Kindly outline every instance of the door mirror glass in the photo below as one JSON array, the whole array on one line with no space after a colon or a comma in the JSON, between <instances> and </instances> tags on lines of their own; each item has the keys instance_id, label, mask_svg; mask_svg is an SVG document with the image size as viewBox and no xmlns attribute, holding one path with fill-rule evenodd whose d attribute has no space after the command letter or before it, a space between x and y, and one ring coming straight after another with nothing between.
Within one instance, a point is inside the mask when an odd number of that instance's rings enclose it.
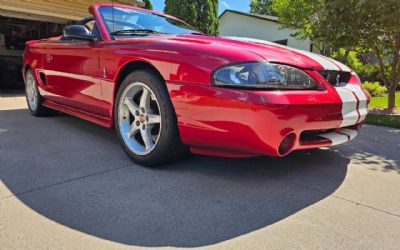
<instances>
[{"instance_id":1,"label":"door mirror glass","mask_svg":"<svg viewBox=\"0 0 400 250\"><path fill-rule=\"evenodd\" d=\"M97 38L93 35L91 33L85 26L81 25L72 25L65 27L63 33L64 38L69 39L77 39L91 41L95 41L96 39Z\"/></svg>"}]
</instances>

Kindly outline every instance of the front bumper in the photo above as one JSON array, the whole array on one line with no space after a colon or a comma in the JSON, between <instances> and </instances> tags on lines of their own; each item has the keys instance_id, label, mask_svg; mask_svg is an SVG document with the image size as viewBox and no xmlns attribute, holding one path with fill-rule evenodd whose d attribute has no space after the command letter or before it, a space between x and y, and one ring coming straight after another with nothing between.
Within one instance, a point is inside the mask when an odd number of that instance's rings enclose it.
<instances>
[{"instance_id":1,"label":"front bumper","mask_svg":"<svg viewBox=\"0 0 400 250\"><path fill-rule=\"evenodd\" d=\"M219 88L207 85L182 84L169 82L167 84L178 119L178 125L182 141L191 147L192 152L201 154L238 157L264 155L283 156L294 150L313 148L335 145L346 142L355 138L358 130L364 122L367 112L368 94L357 84L350 83L343 87L337 87L330 86L323 90L295 90L285 91L239 90L224 88Z\"/></svg>"}]
</instances>

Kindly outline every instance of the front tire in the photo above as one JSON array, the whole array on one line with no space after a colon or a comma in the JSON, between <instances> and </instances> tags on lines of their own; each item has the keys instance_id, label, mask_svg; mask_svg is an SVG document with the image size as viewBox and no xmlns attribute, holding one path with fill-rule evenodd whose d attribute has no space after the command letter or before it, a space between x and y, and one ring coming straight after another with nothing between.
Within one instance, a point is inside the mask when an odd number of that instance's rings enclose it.
<instances>
[{"instance_id":1,"label":"front tire","mask_svg":"<svg viewBox=\"0 0 400 250\"><path fill-rule=\"evenodd\" d=\"M141 165L148 166L155 166L164 164L176 160L185 155L187 149L181 142L178 130L176 116L167 90L163 81L157 76L149 70L140 70L132 73L127 76L122 83L118 91L115 103L114 116L114 122L117 134L123 149L132 160Z\"/></svg>"},{"instance_id":2,"label":"front tire","mask_svg":"<svg viewBox=\"0 0 400 250\"><path fill-rule=\"evenodd\" d=\"M28 106L28 108L32 115L37 116L46 116L53 115L57 113L57 111L48 108L42 105L43 101L43 99L39 92L38 85L36 80L33 74L32 70L28 69L26 72L25 79L25 88L26 98Z\"/></svg>"}]
</instances>

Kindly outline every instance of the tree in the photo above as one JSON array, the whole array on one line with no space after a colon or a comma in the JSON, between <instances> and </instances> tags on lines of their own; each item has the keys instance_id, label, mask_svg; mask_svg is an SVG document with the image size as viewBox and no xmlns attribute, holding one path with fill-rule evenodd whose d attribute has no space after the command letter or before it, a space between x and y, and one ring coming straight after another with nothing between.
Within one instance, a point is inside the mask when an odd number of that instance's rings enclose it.
<instances>
[{"instance_id":1,"label":"tree","mask_svg":"<svg viewBox=\"0 0 400 250\"><path fill-rule=\"evenodd\" d=\"M388 90L388 108L391 112L395 106L395 93L400 80L400 0L387 0L383 1L367 0L273 0L273 10L277 12L283 25L290 28L299 29L298 37L306 36L312 38L311 40L319 42L334 50L344 48L348 51L357 49L374 53L379 65L379 69L380 73L379 77Z\"/></svg>"},{"instance_id":2,"label":"tree","mask_svg":"<svg viewBox=\"0 0 400 250\"><path fill-rule=\"evenodd\" d=\"M321 27L320 34L329 45L334 48L342 47L351 49L357 47L374 53L378 61L380 72L380 78L388 90L388 109L392 111L395 106L395 95L400 79L400 0L394 0L376 1L374 0L326 0L324 15L321 20Z\"/></svg>"},{"instance_id":3,"label":"tree","mask_svg":"<svg viewBox=\"0 0 400 250\"><path fill-rule=\"evenodd\" d=\"M218 0L194 0L190 1L184 0L165 0L165 5L164 12L171 15L179 18L193 26L203 32L207 34L215 35L219 34L218 29L219 24L218 19Z\"/></svg>"},{"instance_id":4,"label":"tree","mask_svg":"<svg viewBox=\"0 0 400 250\"><path fill-rule=\"evenodd\" d=\"M153 10L153 6L150 0L145 0L143 1L145 4L144 8L149 10Z\"/></svg>"},{"instance_id":5,"label":"tree","mask_svg":"<svg viewBox=\"0 0 400 250\"><path fill-rule=\"evenodd\" d=\"M321 52L319 53L329 56L330 52L328 48L326 48L319 35L320 21L323 14L323 8L320 7L324 5L325 0L272 0L272 8L278 15L282 26L293 30L293 36L301 40L308 39L312 42L311 43Z\"/></svg>"},{"instance_id":6,"label":"tree","mask_svg":"<svg viewBox=\"0 0 400 250\"><path fill-rule=\"evenodd\" d=\"M267 15L271 15L276 16L276 13L273 11L272 6L272 0L251 0L250 3L250 12L253 13Z\"/></svg>"}]
</instances>

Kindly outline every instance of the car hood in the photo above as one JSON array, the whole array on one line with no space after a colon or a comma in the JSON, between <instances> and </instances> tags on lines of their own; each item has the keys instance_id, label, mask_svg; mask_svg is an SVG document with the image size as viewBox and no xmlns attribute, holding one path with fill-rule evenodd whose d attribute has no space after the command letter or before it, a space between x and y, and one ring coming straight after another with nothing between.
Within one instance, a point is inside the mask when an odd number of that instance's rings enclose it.
<instances>
[{"instance_id":1,"label":"car hood","mask_svg":"<svg viewBox=\"0 0 400 250\"><path fill-rule=\"evenodd\" d=\"M350 72L352 70L343 64L333 59L329 58L313 53L288 47L271 42L252 38L234 37L220 37L203 35L183 34L178 35L152 35L143 39L162 42L165 44L174 45L178 48L187 50L189 48L203 55L205 54L216 57L223 58L233 63L241 60L246 61L253 60L255 61L263 59L273 63L278 63L290 65L304 69L329 70ZM133 40L128 38L121 38L117 40Z\"/></svg>"},{"instance_id":2,"label":"car hood","mask_svg":"<svg viewBox=\"0 0 400 250\"><path fill-rule=\"evenodd\" d=\"M304 68L320 69L327 70L342 71L351 72L351 69L347 66L333 59L314 53L303 50L297 49L271 42L263 40L251 38L237 37L226 37L225 39L230 39L235 41L248 43L244 46L251 46L250 50L262 56L267 60L271 62L276 62L293 65ZM241 43L240 46L243 46Z\"/></svg>"}]
</instances>

